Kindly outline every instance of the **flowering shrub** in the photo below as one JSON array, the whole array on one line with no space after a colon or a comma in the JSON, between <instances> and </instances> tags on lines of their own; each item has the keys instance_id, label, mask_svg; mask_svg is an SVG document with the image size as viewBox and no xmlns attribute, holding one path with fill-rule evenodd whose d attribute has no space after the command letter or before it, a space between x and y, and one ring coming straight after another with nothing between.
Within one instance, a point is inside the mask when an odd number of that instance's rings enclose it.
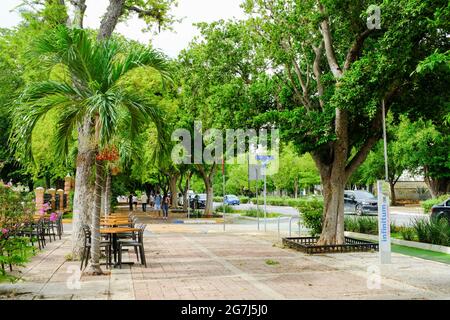
<instances>
[{"instance_id":1,"label":"flowering shrub","mask_svg":"<svg viewBox=\"0 0 450 320\"><path fill-rule=\"evenodd\" d=\"M12 279L13 277L6 275L5 269L7 266L22 265L30 258L34 251L34 247L32 246L29 238L19 236L19 232L26 222L31 220L35 211L35 206L32 193L24 195L18 192L13 191L10 187L0 184L0 272L0 279L5 278Z\"/></svg>"}]
</instances>

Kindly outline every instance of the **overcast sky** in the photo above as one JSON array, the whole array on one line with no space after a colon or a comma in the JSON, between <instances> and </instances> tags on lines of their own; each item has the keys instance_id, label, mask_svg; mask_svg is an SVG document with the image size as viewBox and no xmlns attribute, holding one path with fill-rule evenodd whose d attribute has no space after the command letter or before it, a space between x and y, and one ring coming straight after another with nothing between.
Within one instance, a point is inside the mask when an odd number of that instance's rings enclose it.
<instances>
[{"instance_id":1,"label":"overcast sky","mask_svg":"<svg viewBox=\"0 0 450 320\"><path fill-rule=\"evenodd\" d=\"M131 39L146 43L151 39L155 47L160 49L171 57L176 57L180 51L188 45L188 44L197 33L196 28L192 26L192 23L199 22L210 22L222 19L226 20L233 18L242 19L244 16L243 11L239 6L242 0L179 0L179 6L173 10L173 14L178 18L184 18L182 22L174 26L174 32L165 31L160 34L155 36L150 33L144 33L140 30L146 25L136 17L118 25L116 31ZM101 16L105 13L109 0L87 0L87 9L85 21L85 27L97 29L100 24ZM17 25L20 21L20 14L11 10L21 3L21 0L0 0L0 27L7 28Z\"/></svg>"}]
</instances>

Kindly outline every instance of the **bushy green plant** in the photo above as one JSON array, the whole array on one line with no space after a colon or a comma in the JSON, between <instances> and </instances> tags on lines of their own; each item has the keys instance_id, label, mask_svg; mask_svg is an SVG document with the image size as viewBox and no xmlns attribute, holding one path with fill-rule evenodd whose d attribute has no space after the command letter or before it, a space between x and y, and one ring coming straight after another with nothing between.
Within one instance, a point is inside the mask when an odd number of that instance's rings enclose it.
<instances>
[{"instance_id":1,"label":"bushy green plant","mask_svg":"<svg viewBox=\"0 0 450 320\"><path fill-rule=\"evenodd\" d=\"M311 230L312 237L320 234L322 230L323 205L323 201L316 199L311 200L305 200L299 203L298 209L301 215L304 225Z\"/></svg>"},{"instance_id":2,"label":"bushy green plant","mask_svg":"<svg viewBox=\"0 0 450 320\"><path fill-rule=\"evenodd\" d=\"M446 246L450 246L450 224L446 219L442 219L438 221L430 220L418 219L414 221L413 226L414 229L420 242Z\"/></svg>"},{"instance_id":3,"label":"bushy green plant","mask_svg":"<svg viewBox=\"0 0 450 320\"><path fill-rule=\"evenodd\" d=\"M262 210L252 209L254 208L247 210L241 214L244 216L253 217L262 217L264 216L264 212Z\"/></svg>"},{"instance_id":4,"label":"bushy green plant","mask_svg":"<svg viewBox=\"0 0 450 320\"><path fill-rule=\"evenodd\" d=\"M221 205L215 208L215 212L220 214L224 212L224 208L225 209L225 213L234 213L235 211L231 206L227 205Z\"/></svg>"},{"instance_id":5,"label":"bushy green plant","mask_svg":"<svg viewBox=\"0 0 450 320\"><path fill-rule=\"evenodd\" d=\"M406 227L402 227L404 228L400 228L399 232L401 236L404 240L410 241L414 241L418 239L417 238L416 232L414 228Z\"/></svg>"},{"instance_id":6,"label":"bushy green plant","mask_svg":"<svg viewBox=\"0 0 450 320\"><path fill-rule=\"evenodd\" d=\"M323 200L322 197L312 198L300 198L278 197L267 197L266 200L267 205L280 206L284 206L299 207L303 202L308 201L312 199ZM262 196L258 198L258 204L264 204L264 199ZM252 197L251 201L256 204L257 199Z\"/></svg>"},{"instance_id":7,"label":"bushy green plant","mask_svg":"<svg viewBox=\"0 0 450 320\"><path fill-rule=\"evenodd\" d=\"M424 210L425 213L431 213L431 210L433 206L441 203L450 198L450 194L446 194L434 199L431 199L424 201L421 202L421 205Z\"/></svg>"},{"instance_id":8,"label":"bushy green plant","mask_svg":"<svg viewBox=\"0 0 450 320\"><path fill-rule=\"evenodd\" d=\"M240 202L241 204L245 204L249 203L250 199L249 197L239 197Z\"/></svg>"},{"instance_id":9,"label":"bushy green plant","mask_svg":"<svg viewBox=\"0 0 450 320\"><path fill-rule=\"evenodd\" d=\"M346 217L344 221L345 229L347 231L367 234L376 235L378 234L378 222L377 218L371 217Z\"/></svg>"},{"instance_id":10,"label":"bushy green plant","mask_svg":"<svg viewBox=\"0 0 450 320\"><path fill-rule=\"evenodd\" d=\"M372 217L364 216L360 217L356 216L353 217L347 216L344 221L344 227L346 231L367 234L374 235L378 235L378 217ZM401 227L396 226L391 222L390 227L391 232L399 232Z\"/></svg>"}]
</instances>

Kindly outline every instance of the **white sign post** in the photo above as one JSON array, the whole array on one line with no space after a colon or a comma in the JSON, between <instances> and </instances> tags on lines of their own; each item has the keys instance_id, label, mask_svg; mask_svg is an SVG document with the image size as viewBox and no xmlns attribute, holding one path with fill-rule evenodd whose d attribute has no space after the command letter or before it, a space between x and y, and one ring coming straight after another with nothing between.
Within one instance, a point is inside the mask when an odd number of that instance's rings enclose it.
<instances>
[{"instance_id":1,"label":"white sign post","mask_svg":"<svg viewBox=\"0 0 450 320\"><path fill-rule=\"evenodd\" d=\"M379 238L379 248L380 264L391 264L391 248L390 225L389 198L386 194L386 188L382 188L386 183L383 181L377 181L378 207L378 216Z\"/></svg>"},{"instance_id":2,"label":"white sign post","mask_svg":"<svg viewBox=\"0 0 450 320\"><path fill-rule=\"evenodd\" d=\"M266 176L267 166L270 161L274 160L274 158L273 156L261 155L257 155L255 159L262 162L262 173L264 177L264 230L266 233L267 229L267 217L266 198Z\"/></svg>"}]
</instances>

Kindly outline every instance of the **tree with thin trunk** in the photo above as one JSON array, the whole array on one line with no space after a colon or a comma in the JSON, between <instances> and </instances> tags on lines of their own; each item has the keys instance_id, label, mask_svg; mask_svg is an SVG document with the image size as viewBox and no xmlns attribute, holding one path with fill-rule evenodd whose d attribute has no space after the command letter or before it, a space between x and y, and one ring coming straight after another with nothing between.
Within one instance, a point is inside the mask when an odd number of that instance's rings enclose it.
<instances>
[{"instance_id":1,"label":"tree with thin trunk","mask_svg":"<svg viewBox=\"0 0 450 320\"><path fill-rule=\"evenodd\" d=\"M99 156L105 148L110 147L109 143L122 123L126 123L132 137L150 121L154 123L159 134L165 137L161 112L159 108L146 99L134 93L120 82L130 71L140 67L151 67L159 71L164 79L170 79L169 70L165 57L155 50L122 42L112 39L105 41L97 41L91 38L86 31L78 29L70 30L65 27L58 27L52 32L37 40L32 49L34 54L50 66L62 66L67 76L57 81L51 80L30 84L21 95L16 107L13 111L15 116L12 139L16 146L24 150L24 154L31 154L31 140L36 123L51 110L58 110L59 115L56 124L57 149L62 157L66 152L75 128L87 119L94 119L93 129L87 132L91 147L95 152L95 181L94 204L91 211L92 227L92 256L89 271L95 274L102 274L99 262L100 226L99 221L100 215L101 193L104 176L104 163ZM67 79L77 79L72 82Z\"/></svg>"}]
</instances>

